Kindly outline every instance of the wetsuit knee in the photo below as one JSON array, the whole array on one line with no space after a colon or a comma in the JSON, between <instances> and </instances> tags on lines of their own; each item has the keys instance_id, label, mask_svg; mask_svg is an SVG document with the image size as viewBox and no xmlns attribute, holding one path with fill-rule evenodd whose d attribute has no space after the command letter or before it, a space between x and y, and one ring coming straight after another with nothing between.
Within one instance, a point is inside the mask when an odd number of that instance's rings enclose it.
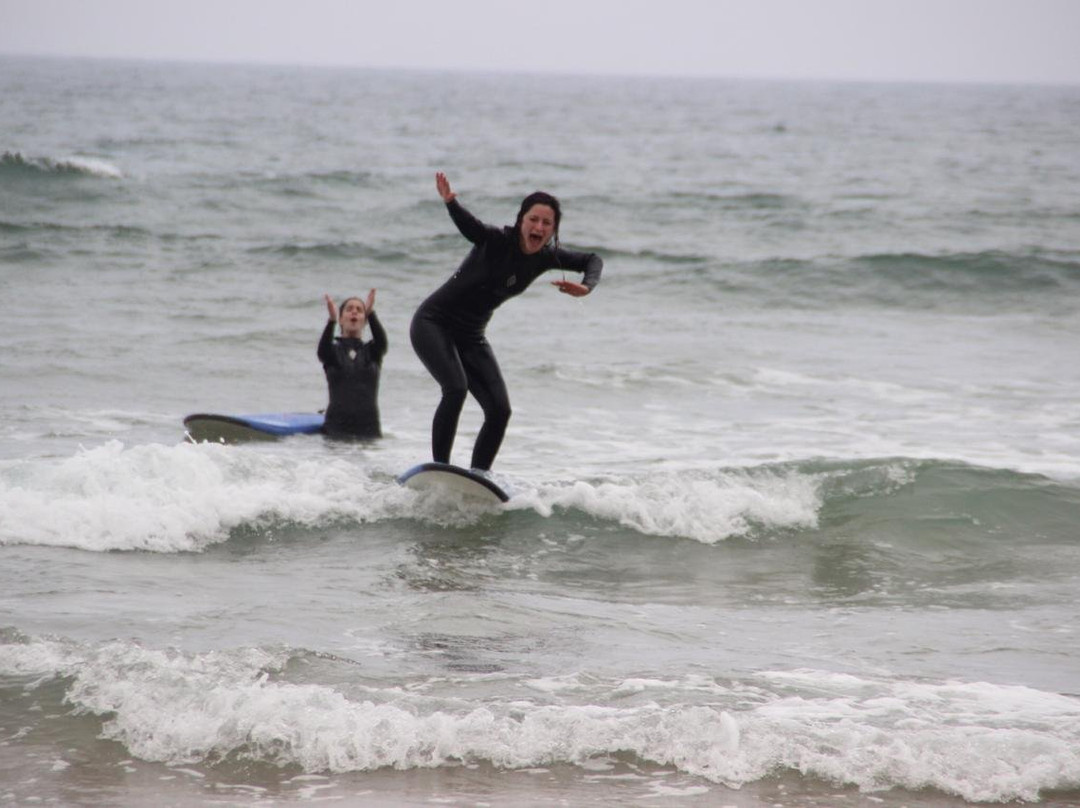
<instances>
[{"instance_id":1,"label":"wetsuit knee","mask_svg":"<svg viewBox=\"0 0 1080 808\"><path fill-rule=\"evenodd\" d=\"M441 386L442 399L445 404L455 406L459 409L463 406L466 400L468 392L467 384L459 384L451 382Z\"/></svg>"},{"instance_id":2,"label":"wetsuit knee","mask_svg":"<svg viewBox=\"0 0 1080 808\"><path fill-rule=\"evenodd\" d=\"M499 424L505 427L508 423L512 414L512 410L509 404L498 403L496 404L489 404L484 410L485 419L495 424Z\"/></svg>"}]
</instances>

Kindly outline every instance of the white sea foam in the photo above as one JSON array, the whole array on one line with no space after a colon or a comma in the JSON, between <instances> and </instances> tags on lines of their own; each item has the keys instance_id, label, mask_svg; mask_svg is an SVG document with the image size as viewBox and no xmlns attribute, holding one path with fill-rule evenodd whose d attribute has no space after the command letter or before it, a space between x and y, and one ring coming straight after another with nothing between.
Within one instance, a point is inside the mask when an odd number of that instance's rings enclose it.
<instances>
[{"instance_id":1,"label":"white sea foam","mask_svg":"<svg viewBox=\"0 0 1080 808\"><path fill-rule=\"evenodd\" d=\"M370 490L380 486L354 464L339 458L311 459L243 451L209 444L147 445L129 447L115 441L55 461L33 460L9 462L0 467L0 544L18 543L74 547L89 550L144 550L170 552L198 550L227 538L231 528L280 520L312 525L343 518L361 521L376 518L404 496L395 485L383 483L384 497L371 497Z\"/></svg>"},{"instance_id":2,"label":"white sea foam","mask_svg":"<svg viewBox=\"0 0 1080 808\"><path fill-rule=\"evenodd\" d=\"M362 466L348 456L306 456L297 453L248 450L210 444L144 445L129 447L115 440L66 458L9 461L0 466L0 544L33 544L95 550L197 551L224 540L239 526L262 527L279 521L314 527L342 519L365 523L390 518L409 518L440 525L469 524L492 513L494 508L463 500L413 491L397 485L391 476ZM627 526L649 535L683 537L709 543L752 532L757 525L770 529L813 528L821 501L818 476L789 471L681 472L517 490L509 506L512 510L532 510L548 518L558 511L578 511Z\"/></svg>"},{"instance_id":3,"label":"white sea foam","mask_svg":"<svg viewBox=\"0 0 1080 808\"><path fill-rule=\"evenodd\" d=\"M186 766L233 756L298 766L308 773L424 768L478 761L520 769L557 763L582 765L611 754L630 752L642 759L736 788L785 768L867 790L930 787L974 801L1037 800L1042 789L1075 787L1080 780L1080 702L1075 697L986 683L893 681L809 671L763 673L754 686L715 687L707 703L645 701L631 707L598 703L600 692L655 690L658 694L701 693L700 683L591 681L583 703L534 703L527 700L474 702L466 699L366 688L360 700L328 686L279 681L286 656L252 649L189 655L116 641L92 647L38 640L0 645L0 674L70 675L67 700L80 709L103 717L103 736L118 741L138 758Z\"/></svg>"},{"instance_id":4,"label":"white sea foam","mask_svg":"<svg viewBox=\"0 0 1080 808\"><path fill-rule=\"evenodd\" d=\"M94 176L108 178L123 178L123 172L116 166L102 159L79 156L71 156L57 162L57 165L72 170Z\"/></svg>"},{"instance_id":5,"label":"white sea foam","mask_svg":"<svg viewBox=\"0 0 1080 808\"><path fill-rule=\"evenodd\" d=\"M1075 788L1080 782L1080 701L1076 697L984 682L950 682L878 681L815 671L764 673L765 680L819 695L783 695L754 711L754 722L746 729L759 728L764 737L784 738L781 755L785 763L809 774L855 784L864 789L900 786L914 790L931 787L974 801L1038 800L1040 789Z\"/></svg>"},{"instance_id":6,"label":"white sea foam","mask_svg":"<svg viewBox=\"0 0 1080 808\"><path fill-rule=\"evenodd\" d=\"M803 529L815 527L821 503L819 479L815 476L793 472L763 471L754 473L731 472L661 474L595 483L579 482L569 486L545 486L511 501L517 507L531 507L548 516L557 508L575 508L597 517L611 520L649 535L684 537L711 544L734 536L749 534L757 525L773 529Z\"/></svg>"}]
</instances>

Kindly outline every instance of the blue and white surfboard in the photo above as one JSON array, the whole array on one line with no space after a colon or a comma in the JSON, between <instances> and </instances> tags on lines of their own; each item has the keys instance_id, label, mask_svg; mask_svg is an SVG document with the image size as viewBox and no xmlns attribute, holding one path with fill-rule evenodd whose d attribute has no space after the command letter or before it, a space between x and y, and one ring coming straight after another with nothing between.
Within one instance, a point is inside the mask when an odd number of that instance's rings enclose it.
<instances>
[{"instance_id":1,"label":"blue and white surfboard","mask_svg":"<svg viewBox=\"0 0 1080 808\"><path fill-rule=\"evenodd\" d=\"M195 442L233 443L262 440L271 440L292 435L320 433L324 423L324 416L320 413L273 413L229 415L199 413L184 417L184 424L188 437Z\"/></svg>"}]
</instances>

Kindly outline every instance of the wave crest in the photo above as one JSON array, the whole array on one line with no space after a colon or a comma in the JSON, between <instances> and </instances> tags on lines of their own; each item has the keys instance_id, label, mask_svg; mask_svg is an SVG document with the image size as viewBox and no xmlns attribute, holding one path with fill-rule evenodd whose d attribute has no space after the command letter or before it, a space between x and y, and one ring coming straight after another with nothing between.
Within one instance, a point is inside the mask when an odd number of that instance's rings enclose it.
<instances>
[{"instance_id":1,"label":"wave crest","mask_svg":"<svg viewBox=\"0 0 1080 808\"><path fill-rule=\"evenodd\" d=\"M121 170L107 161L96 158L77 156L55 159L47 157L27 158L17 152L4 152L0 157L0 178L7 176L42 176L77 177L81 176L118 179L124 176Z\"/></svg>"},{"instance_id":2,"label":"wave crest","mask_svg":"<svg viewBox=\"0 0 1080 808\"><path fill-rule=\"evenodd\" d=\"M748 536L759 530L770 532L815 528L821 503L819 479L792 469L759 469L706 472L683 472L595 482L580 481L567 486L546 486L512 500L511 506L533 509L548 517L556 510L580 510L591 516L618 523L646 535L687 538L710 545L736 536Z\"/></svg>"}]
</instances>

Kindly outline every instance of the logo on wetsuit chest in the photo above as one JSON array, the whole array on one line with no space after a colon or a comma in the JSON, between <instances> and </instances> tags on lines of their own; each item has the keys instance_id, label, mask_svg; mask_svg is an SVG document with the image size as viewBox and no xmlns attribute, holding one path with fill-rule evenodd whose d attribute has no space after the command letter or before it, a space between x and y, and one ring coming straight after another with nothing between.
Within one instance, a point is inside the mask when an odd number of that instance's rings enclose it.
<instances>
[{"instance_id":1,"label":"logo on wetsuit chest","mask_svg":"<svg viewBox=\"0 0 1080 808\"><path fill-rule=\"evenodd\" d=\"M515 285L517 279L515 274L509 277L506 282L506 287L511 287Z\"/></svg>"},{"instance_id":2,"label":"logo on wetsuit chest","mask_svg":"<svg viewBox=\"0 0 1080 808\"><path fill-rule=\"evenodd\" d=\"M357 353L355 349L351 349L347 352L350 360L355 360L357 356Z\"/></svg>"}]
</instances>

